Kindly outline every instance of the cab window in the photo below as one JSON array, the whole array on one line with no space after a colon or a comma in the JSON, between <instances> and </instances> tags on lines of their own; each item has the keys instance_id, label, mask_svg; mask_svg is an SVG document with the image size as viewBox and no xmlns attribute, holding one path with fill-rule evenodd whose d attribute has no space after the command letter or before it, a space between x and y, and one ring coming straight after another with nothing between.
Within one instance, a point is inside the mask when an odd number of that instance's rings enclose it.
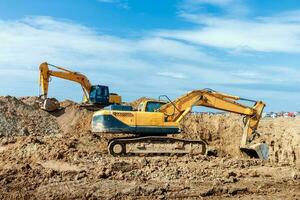
<instances>
[{"instance_id":1,"label":"cab window","mask_svg":"<svg viewBox=\"0 0 300 200\"><path fill-rule=\"evenodd\" d=\"M95 88L92 88L90 92L90 98L95 98L96 94L96 92L97 92Z\"/></svg>"},{"instance_id":2,"label":"cab window","mask_svg":"<svg viewBox=\"0 0 300 200\"><path fill-rule=\"evenodd\" d=\"M108 96L108 92L106 87L102 87L97 90L97 95L103 97L104 97Z\"/></svg>"},{"instance_id":3,"label":"cab window","mask_svg":"<svg viewBox=\"0 0 300 200\"><path fill-rule=\"evenodd\" d=\"M146 106L146 112L153 112L158 109L163 105L163 103L157 102L148 102Z\"/></svg>"}]
</instances>

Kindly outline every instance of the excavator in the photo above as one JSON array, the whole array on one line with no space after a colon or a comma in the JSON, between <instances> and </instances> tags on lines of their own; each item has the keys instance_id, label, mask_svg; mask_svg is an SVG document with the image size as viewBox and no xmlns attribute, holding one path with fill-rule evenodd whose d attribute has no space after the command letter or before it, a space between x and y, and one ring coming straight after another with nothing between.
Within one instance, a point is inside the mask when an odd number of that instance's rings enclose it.
<instances>
[{"instance_id":1,"label":"excavator","mask_svg":"<svg viewBox=\"0 0 300 200\"><path fill-rule=\"evenodd\" d=\"M180 133L180 121L191 111L194 106L202 106L229 112L239 114L244 116L244 128L240 145L240 150L251 158L268 159L268 145L264 143L252 144L253 140L259 135L256 131L265 105L262 101L256 101L226 94L209 89L203 89L201 90L194 90L172 101L166 95L160 96L158 100L145 100L140 103L137 110L133 110L132 106L124 105L112 105L94 113L92 120L92 132L99 133L130 134L135 136L131 136L111 139L108 144L108 152L114 156L139 155L168 154L166 155L187 154L207 154L207 142L203 140L180 139L166 136ZM246 106L237 101L247 101L255 104L252 106ZM163 102L162 98L166 98Z\"/></svg>"},{"instance_id":2,"label":"excavator","mask_svg":"<svg viewBox=\"0 0 300 200\"><path fill-rule=\"evenodd\" d=\"M113 104L121 104L121 96L114 93L109 93L109 87L101 85L92 85L89 80L86 76L80 73L71 71L62 67L56 66L45 62L40 65L39 69L40 71L40 86L42 91L41 100L42 98L41 105L41 109L51 112L59 109L60 107L59 103L56 99L52 98L48 98L48 89L51 76L52 77L56 77L67 80L79 83L81 86L84 94L83 99L81 106L86 107L93 110L107 106ZM58 70L49 70L49 66L50 66Z\"/></svg>"}]
</instances>

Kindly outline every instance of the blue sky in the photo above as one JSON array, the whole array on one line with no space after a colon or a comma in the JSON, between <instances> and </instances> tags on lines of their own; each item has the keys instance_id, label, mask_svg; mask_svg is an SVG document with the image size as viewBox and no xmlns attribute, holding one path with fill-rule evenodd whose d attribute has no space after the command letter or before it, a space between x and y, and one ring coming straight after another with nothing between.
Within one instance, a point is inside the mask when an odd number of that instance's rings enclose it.
<instances>
[{"instance_id":1,"label":"blue sky","mask_svg":"<svg viewBox=\"0 0 300 200\"><path fill-rule=\"evenodd\" d=\"M120 93L127 102L142 96L156 97L161 94L168 94L172 99L194 89L209 88L239 96L266 101L268 110L279 111L283 110L290 111L300 110L300 72L299 68L300 44L300 2L295 0L278 1L260 0L120 0L66 0L62 1L54 0L49 1L27 0L0 0L0 95L30 96L39 94L38 81L38 65L45 61L84 73L88 76L93 84L101 84L110 86L110 91ZM66 98L80 101L82 94L80 86L69 82L53 78L48 95L62 99Z\"/></svg>"}]
</instances>

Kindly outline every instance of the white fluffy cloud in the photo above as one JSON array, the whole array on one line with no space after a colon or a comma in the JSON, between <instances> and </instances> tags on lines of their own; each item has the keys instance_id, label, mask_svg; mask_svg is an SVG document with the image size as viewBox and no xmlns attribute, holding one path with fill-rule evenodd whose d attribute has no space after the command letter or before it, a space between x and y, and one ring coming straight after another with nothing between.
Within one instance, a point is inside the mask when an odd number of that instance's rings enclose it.
<instances>
[{"instance_id":1,"label":"white fluffy cloud","mask_svg":"<svg viewBox=\"0 0 300 200\"><path fill-rule=\"evenodd\" d=\"M174 87L176 87L176 79L182 79L182 76L175 75L181 73L182 69L172 67L175 65L185 64L189 63L194 65L218 63L215 58L205 53L201 48L183 43L178 41L166 39L151 35L137 38L123 38L102 34L92 29L70 21L53 19L49 17L32 17L14 21L10 21L0 20L0 78L8 77L19 77L14 80L10 79L6 81L6 91L14 91L17 84L19 88L25 87L22 83L20 76L24 79L30 77L37 82L37 72L39 63L46 61L53 64L62 66L85 73L95 83L106 84L118 89L120 92L124 91L133 94L144 91L143 87L152 88L151 91L159 91L161 86L160 81L169 81L167 77L173 76ZM63 87L59 84L61 80L55 80L52 87L55 94L63 95L68 94L61 92ZM37 90L33 90L30 88L36 88L37 83L33 81L31 85L23 89L23 94L34 95ZM143 83L145 86L137 86L136 83ZM146 90L144 95L148 95ZM69 98L73 98L70 93Z\"/></svg>"},{"instance_id":2,"label":"white fluffy cloud","mask_svg":"<svg viewBox=\"0 0 300 200\"><path fill-rule=\"evenodd\" d=\"M159 32L158 35L163 37L184 40L196 44L228 49L234 50L237 49L247 51L273 52L294 53L300 53L300 21L295 23L295 19L298 19L297 15L292 15L286 16L285 21L280 21L275 18L258 18L253 20L243 19L236 19L220 17L213 17L186 13L181 15L191 21L199 24L199 28L191 30L168 30Z\"/></svg>"},{"instance_id":3,"label":"white fluffy cloud","mask_svg":"<svg viewBox=\"0 0 300 200\"><path fill-rule=\"evenodd\" d=\"M142 59L137 54L153 57L164 57L160 60L168 59L175 60L195 61L204 60L204 62L214 62L213 58L196 48L177 41L169 40L156 37L152 37L132 39L127 39L100 34L86 27L71 22L58 20L46 17L36 17L15 21L0 21L0 64L1 68L5 67L20 68L22 69L27 68L31 69L41 62L46 61L51 61L64 66L75 66L78 70L82 67L104 69L108 67L111 69L122 70L130 69L135 70L151 68L152 62Z\"/></svg>"},{"instance_id":4,"label":"white fluffy cloud","mask_svg":"<svg viewBox=\"0 0 300 200\"><path fill-rule=\"evenodd\" d=\"M161 76L177 79L186 79L189 78L185 75L181 73L167 72L159 72L157 73L160 77Z\"/></svg>"}]
</instances>

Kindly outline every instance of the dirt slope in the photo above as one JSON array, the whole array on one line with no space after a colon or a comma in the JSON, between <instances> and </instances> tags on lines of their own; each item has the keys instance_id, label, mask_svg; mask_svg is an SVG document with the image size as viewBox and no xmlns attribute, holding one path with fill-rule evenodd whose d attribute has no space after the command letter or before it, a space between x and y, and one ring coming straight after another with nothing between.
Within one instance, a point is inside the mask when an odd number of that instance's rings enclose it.
<instances>
[{"instance_id":1,"label":"dirt slope","mask_svg":"<svg viewBox=\"0 0 300 200\"><path fill-rule=\"evenodd\" d=\"M34 106L27 104L20 100L14 97L8 96L4 97L0 97L0 136L24 135L28 135L32 134L39 135L44 135L55 134L59 133L59 128L54 117L47 113L39 109Z\"/></svg>"},{"instance_id":2,"label":"dirt slope","mask_svg":"<svg viewBox=\"0 0 300 200\"><path fill-rule=\"evenodd\" d=\"M102 135L92 134L89 130L92 114L75 103L70 101L65 101L60 104L66 109L53 113L48 113L38 109L35 102L36 97L17 98L11 97L0 97L0 199L173 199L296 199L300 199L300 179L299 148L300 118L289 118L267 119L262 120L258 130L261 134L261 139L270 144L270 161L263 161L245 158L239 153L238 147L242 131L242 118L237 115L188 115L182 124L183 133L177 137L200 138L207 140L211 147L217 150L217 157L204 156L160 157L121 157L117 158L109 156L104 149L107 144L107 138ZM25 127L29 132L21 132Z\"/></svg>"},{"instance_id":3,"label":"dirt slope","mask_svg":"<svg viewBox=\"0 0 300 200\"><path fill-rule=\"evenodd\" d=\"M217 150L219 156L232 155L230 156L240 157L242 156L239 150L239 146L243 131L243 121L242 116L234 114L221 115L191 114L186 117L182 123L184 137L205 139L210 145ZM261 137L253 142L265 142L270 145L270 161L272 162L290 165L295 165L300 162L300 118L282 118L270 119L262 119L257 131L260 133Z\"/></svg>"},{"instance_id":4,"label":"dirt slope","mask_svg":"<svg viewBox=\"0 0 300 200\"><path fill-rule=\"evenodd\" d=\"M61 129L65 134L72 133L77 133L88 132L90 129L93 111L89 111L84 108L80 107L80 105L69 100L64 100L66 101L61 102L61 107L65 108L64 109L55 113L52 114L57 117L57 121Z\"/></svg>"}]
</instances>

